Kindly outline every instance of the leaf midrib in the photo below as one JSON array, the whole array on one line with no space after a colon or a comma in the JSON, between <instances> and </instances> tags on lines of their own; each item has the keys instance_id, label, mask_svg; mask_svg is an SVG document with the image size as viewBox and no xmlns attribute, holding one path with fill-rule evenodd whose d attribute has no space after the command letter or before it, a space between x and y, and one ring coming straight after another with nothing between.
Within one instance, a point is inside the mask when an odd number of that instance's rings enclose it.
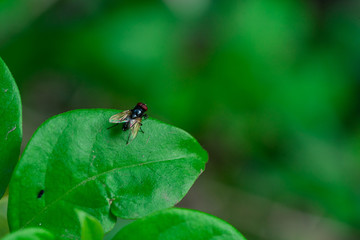
<instances>
[{"instance_id":1,"label":"leaf midrib","mask_svg":"<svg viewBox=\"0 0 360 240\"><path fill-rule=\"evenodd\" d=\"M192 154L188 156L184 156L176 158L163 160L158 160L156 161L139 163L131 165L121 167L112 169L98 174L84 180L73 187L66 192L51 203L47 205L36 215L24 224L21 228L24 228L31 223L38 217L48 209L52 206L54 205L72 192L79 188L81 186L89 182L109 173L110 173L124 169L137 167L149 164L153 164L155 163L172 161L182 159L188 158L197 154Z\"/></svg>"}]
</instances>

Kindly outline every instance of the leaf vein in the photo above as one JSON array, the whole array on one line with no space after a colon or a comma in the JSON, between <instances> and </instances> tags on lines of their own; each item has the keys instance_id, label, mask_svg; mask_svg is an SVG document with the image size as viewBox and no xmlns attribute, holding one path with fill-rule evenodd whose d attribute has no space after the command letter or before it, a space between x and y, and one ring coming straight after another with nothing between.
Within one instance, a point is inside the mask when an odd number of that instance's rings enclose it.
<instances>
[{"instance_id":1,"label":"leaf vein","mask_svg":"<svg viewBox=\"0 0 360 240\"><path fill-rule=\"evenodd\" d=\"M183 159L191 157L190 155L188 156L184 156L176 158L163 160L159 160L150 162L137 163L132 165L125 166L112 169L98 174L84 180L73 187L66 192L54 201L46 206L36 215L23 225L22 228L26 227L28 225L48 209L74 191L79 188L79 187L104 175L114 172L124 169L142 166L145 165L163 162L173 161L181 159Z\"/></svg>"}]
</instances>

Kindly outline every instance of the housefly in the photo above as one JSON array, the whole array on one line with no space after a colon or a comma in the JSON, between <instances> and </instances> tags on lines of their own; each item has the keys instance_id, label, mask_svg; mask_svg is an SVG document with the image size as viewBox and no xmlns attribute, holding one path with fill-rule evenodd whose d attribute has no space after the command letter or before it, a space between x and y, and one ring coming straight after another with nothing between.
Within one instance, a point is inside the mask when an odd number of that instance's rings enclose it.
<instances>
[{"instance_id":1,"label":"housefly","mask_svg":"<svg viewBox=\"0 0 360 240\"><path fill-rule=\"evenodd\" d=\"M145 113L148 109L145 103L138 103L133 109L124 111L120 113L114 115L110 117L109 121L110 123L114 123L116 124L108 128L109 129L116 126L121 123L125 123L124 124L122 128L123 131L127 131L129 129L131 130L127 142L127 144L132 141L136 137L139 130L144 133L142 129L141 130L142 122L143 117L145 119L149 117Z\"/></svg>"}]
</instances>

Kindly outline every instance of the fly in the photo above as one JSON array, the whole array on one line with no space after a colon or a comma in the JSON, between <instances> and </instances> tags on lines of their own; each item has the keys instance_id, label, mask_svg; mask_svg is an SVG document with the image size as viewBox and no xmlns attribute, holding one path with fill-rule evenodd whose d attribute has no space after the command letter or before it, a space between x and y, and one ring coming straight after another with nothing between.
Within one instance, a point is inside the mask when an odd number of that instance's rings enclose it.
<instances>
[{"instance_id":1,"label":"fly","mask_svg":"<svg viewBox=\"0 0 360 240\"><path fill-rule=\"evenodd\" d=\"M131 131L127 140L127 144L134 140L139 130L143 133L144 133L142 129L141 128L143 119L147 119L149 117L145 113L148 109L145 103L138 103L133 109L124 111L120 113L114 115L110 117L109 121L110 123L114 123L116 124L108 128L109 129L116 126L121 123L125 123L124 124L122 128L123 131L127 131L129 128Z\"/></svg>"}]
</instances>

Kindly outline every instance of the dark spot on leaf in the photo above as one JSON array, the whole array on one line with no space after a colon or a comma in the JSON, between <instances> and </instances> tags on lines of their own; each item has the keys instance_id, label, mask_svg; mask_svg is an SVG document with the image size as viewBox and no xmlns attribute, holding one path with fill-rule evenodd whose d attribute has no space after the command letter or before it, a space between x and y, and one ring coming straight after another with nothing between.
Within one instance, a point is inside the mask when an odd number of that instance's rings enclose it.
<instances>
[{"instance_id":1,"label":"dark spot on leaf","mask_svg":"<svg viewBox=\"0 0 360 240\"><path fill-rule=\"evenodd\" d=\"M40 190L40 191L37 196L37 198L41 198L44 193L44 190Z\"/></svg>"}]
</instances>

